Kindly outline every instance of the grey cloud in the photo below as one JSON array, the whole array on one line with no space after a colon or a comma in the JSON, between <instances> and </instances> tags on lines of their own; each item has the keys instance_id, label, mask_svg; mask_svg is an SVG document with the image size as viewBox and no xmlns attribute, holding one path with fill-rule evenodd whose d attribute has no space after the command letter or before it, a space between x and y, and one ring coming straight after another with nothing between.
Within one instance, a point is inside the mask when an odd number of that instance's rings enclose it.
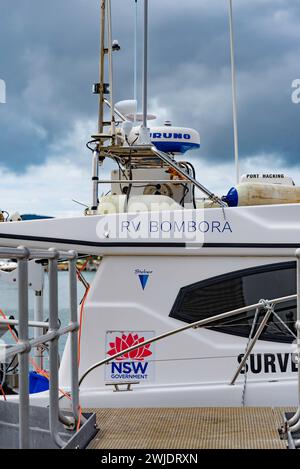
<instances>
[{"instance_id":1,"label":"grey cloud","mask_svg":"<svg viewBox=\"0 0 300 469\"><path fill-rule=\"evenodd\" d=\"M0 162L18 171L33 163L42 163L48 156L56 140L61 141L78 120L96 119L97 101L90 91L91 85L98 78L99 32L99 0L54 0L47 2L31 0L0 0L0 77L7 81L7 105L0 105ZM200 131L203 145L198 156L211 161L229 161L232 157L232 125L227 0L150 0L150 94L161 107L167 110L174 123L194 127ZM236 59L238 71L239 120L241 157L248 157L259 153L280 154L290 165L298 163L300 105L293 105L290 100L292 79L300 77L298 61L300 54L300 30L297 19L300 13L300 3L296 0L234 0L236 48ZM114 35L121 42L122 50L115 57L117 99L132 97L133 31L133 0L113 0L114 24Z\"/></svg>"}]
</instances>

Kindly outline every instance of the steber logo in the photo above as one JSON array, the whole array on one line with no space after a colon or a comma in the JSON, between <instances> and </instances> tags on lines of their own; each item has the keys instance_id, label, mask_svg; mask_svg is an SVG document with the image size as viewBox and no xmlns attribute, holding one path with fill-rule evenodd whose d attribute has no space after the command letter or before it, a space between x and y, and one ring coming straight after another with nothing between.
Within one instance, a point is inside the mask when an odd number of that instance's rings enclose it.
<instances>
[{"instance_id":1,"label":"steber logo","mask_svg":"<svg viewBox=\"0 0 300 469\"><path fill-rule=\"evenodd\" d=\"M107 353L108 355L112 356L120 352L145 341L146 340L143 336L139 338L138 334L134 334L130 334L126 335L124 334L120 337L116 337L116 341L109 344L111 348ZM135 350L125 354L120 357L116 358L116 361L122 361L130 359L133 360L138 360L143 361L147 357L151 356L152 352L149 349L152 344L148 344L140 347Z\"/></svg>"},{"instance_id":2,"label":"steber logo","mask_svg":"<svg viewBox=\"0 0 300 469\"><path fill-rule=\"evenodd\" d=\"M154 363L153 356L154 345L151 343L149 344L139 346L136 350L125 353L108 364L105 369L105 379L110 382L146 381L152 379ZM106 336L106 355L111 357L118 353L124 351L130 347L139 345L151 338L155 336L154 331L107 331Z\"/></svg>"},{"instance_id":3,"label":"steber logo","mask_svg":"<svg viewBox=\"0 0 300 469\"><path fill-rule=\"evenodd\" d=\"M154 271L143 269L144 270L137 269L136 268L135 273L138 277L142 288L144 291L145 289L149 279L149 277L153 272Z\"/></svg>"}]
</instances>

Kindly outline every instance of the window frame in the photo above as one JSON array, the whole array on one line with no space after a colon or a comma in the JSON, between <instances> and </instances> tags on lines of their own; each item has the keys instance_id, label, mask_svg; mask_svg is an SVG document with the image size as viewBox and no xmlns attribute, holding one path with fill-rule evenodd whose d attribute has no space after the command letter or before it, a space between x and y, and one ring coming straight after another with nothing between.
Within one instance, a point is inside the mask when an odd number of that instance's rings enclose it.
<instances>
[{"instance_id":1,"label":"window frame","mask_svg":"<svg viewBox=\"0 0 300 469\"><path fill-rule=\"evenodd\" d=\"M248 277L252 275L276 271L277 272L283 270L295 269L295 275L296 273L296 261L286 261L284 262L261 265L238 270L222 274L202 280L193 283L180 288L174 303L170 312L169 317L179 320L186 323L192 323L193 321L188 321L186 317L184 319L180 311L186 295L190 294L195 290L217 285L223 281L235 280L242 277ZM236 333L232 330L228 331L228 327L220 325L214 326L207 326L205 327L218 332L221 332L239 337L247 337L250 335L242 332ZM290 343L294 340L291 336L289 341L289 336L282 336L276 335L273 340L271 337L265 337L259 340L286 343ZM221 311L217 314L220 314L227 311ZM213 312L211 315L206 317L214 316Z\"/></svg>"}]
</instances>

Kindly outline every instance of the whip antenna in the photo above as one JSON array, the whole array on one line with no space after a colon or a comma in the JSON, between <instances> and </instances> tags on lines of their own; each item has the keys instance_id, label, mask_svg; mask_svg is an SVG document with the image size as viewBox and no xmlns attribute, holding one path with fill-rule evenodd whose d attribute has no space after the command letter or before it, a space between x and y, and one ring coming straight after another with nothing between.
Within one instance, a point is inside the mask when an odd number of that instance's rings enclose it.
<instances>
[{"instance_id":1,"label":"whip antenna","mask_svg":"<svg viewBox=\"0 0 300 469\"><path fill-rule=\"evenodd\" d=\"M145 130L147 127L147 109L148 87L148 0L144 0L144 42L143 75L143 126Z\"/></svg>"},{"instance_id":2,"label":"whip antenna","mask_svg":"<svg viewBox=\"0 0 300 469\"><path fill-rule=\"evenodd\" d=\"M137 81L138 55L137 45L138 31L138 5L137 0L135 0L135 19L134 38L134 99L137 103ZM136 121L136 115L134 115L134 121Z\"/></svg>"},{"instance_id":3,"label":"whip antenna","mask_svg":"<svg viewBox=\"0 0 300 469\"><path fill-rule=\"evenodd\" d=\"M240 176L239 175L239 155L238 136L237 113L237 104L236 81L235 61L234 46L234 42L233 19L233 15L232 0L229 0L229 15L230 37L230 42L231 64L232 86L232 96L233 118L234 142L235 171L236 175L236 182L239 183Z\"/></svg>"}]
</instances>

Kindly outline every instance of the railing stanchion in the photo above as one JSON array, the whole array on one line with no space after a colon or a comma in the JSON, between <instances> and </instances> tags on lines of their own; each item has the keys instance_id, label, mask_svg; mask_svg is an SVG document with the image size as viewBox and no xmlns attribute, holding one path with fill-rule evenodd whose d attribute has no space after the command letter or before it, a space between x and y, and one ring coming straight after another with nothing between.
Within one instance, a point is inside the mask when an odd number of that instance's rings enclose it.
<instances>
[{"instance_id":1,"label":"railing stanchion","mask_svg":"<svg viewBox=\"0 0 300 469\"><path fill-rule=\"evenodd\" d=\"M43 310L43 294L42 290L37 290L39 291L35 291L34 302L34 320L37 322L43 322L44 317ZM43 353L40 347L35 348L35 359L37 364L40 369L44 369L43 362ZM34 337L37 338L41 335L43 334L43 328L35 328L34 331Z\"/></svg>"},{"instance_id":2,"label":"railing stanchion","mask_svg":"<svg viewBox=\"0 0 300 469\"><path fill-rule=\"evenodd\" d=\"M297 277L297 318L296 322L297 336L297 352L296 357L297 355L298 375L298 407L296 412L291 419L287 421L288 430L292 433L300 430L300 360L299 362L300 354L300 249L297 249L296 252ZM300 440L295 440L295 447L300 447Z\"/></svg>"},{"instance_id":3,"label":"railing stanchion","mask_svg":"<svg viewBox=\"0 0 300 469\"><path fill-rule=\"evenodd\" d=\"M29 427L29 367L28 354L31 350L29 345L23 352L19 353L19 449L28 449L30 445L29 434L30 436ZM21 345L28 344L28 274L28 259L29 251L26 249L21 247L17 249L24 249L24 257L18 259L18 303L19 325L19 341Z\"/></svg>"},{"instance_id":4,"label":"railing stanchion","mask_svg":"<svg viewBox=\"0 0 300 469\"><path fill-rule=\"evenodd\" d=\"M268 310L267 311L254 336L251 340L243 358L236 371L230 383L230 385L234 385L241 371L245 366L249 356L252 350L260 336L268 321L270 316L274 311L274 305L270 304L267 304L264 308ZM261 306L262 308L264 307L263 302Z\"/></svg>"},{"instance_id":5,"label":"railing stanchion","mask_svg":"<svg viewBox=\"0 0 300 469\"><path fill-rule=\"evenodd\" d=\"M70 332L71 336L70 338L71 354L71 384L72 404L73 414L77 423L79 416L79 399L78 376L78 327ZM70 306L71 324L78 324L77 299L77 289L76 266L77 256L75 252L69 252L74 256L69 262L69 286L70 302Z\"/></svg>"},{"instance_id":6,"label":"railing stanchion","mask_svg":"<svg viewBox=\"0 0 300 469\"><path fill-rule=\"evenodd\" d=\"M58 434L59 410L59 391L58 368L59 367L58 360L58 336L56 336L49 342L49 367L50 371L49 390L49 402L50 400L49 415L50 429L51 435L55 443L59 447L61 447L65 444ZM58 252L56 257L49 259L49 330L57 333L58 327L58 278L57 263Z\"/></svg>"}]
</instances>

